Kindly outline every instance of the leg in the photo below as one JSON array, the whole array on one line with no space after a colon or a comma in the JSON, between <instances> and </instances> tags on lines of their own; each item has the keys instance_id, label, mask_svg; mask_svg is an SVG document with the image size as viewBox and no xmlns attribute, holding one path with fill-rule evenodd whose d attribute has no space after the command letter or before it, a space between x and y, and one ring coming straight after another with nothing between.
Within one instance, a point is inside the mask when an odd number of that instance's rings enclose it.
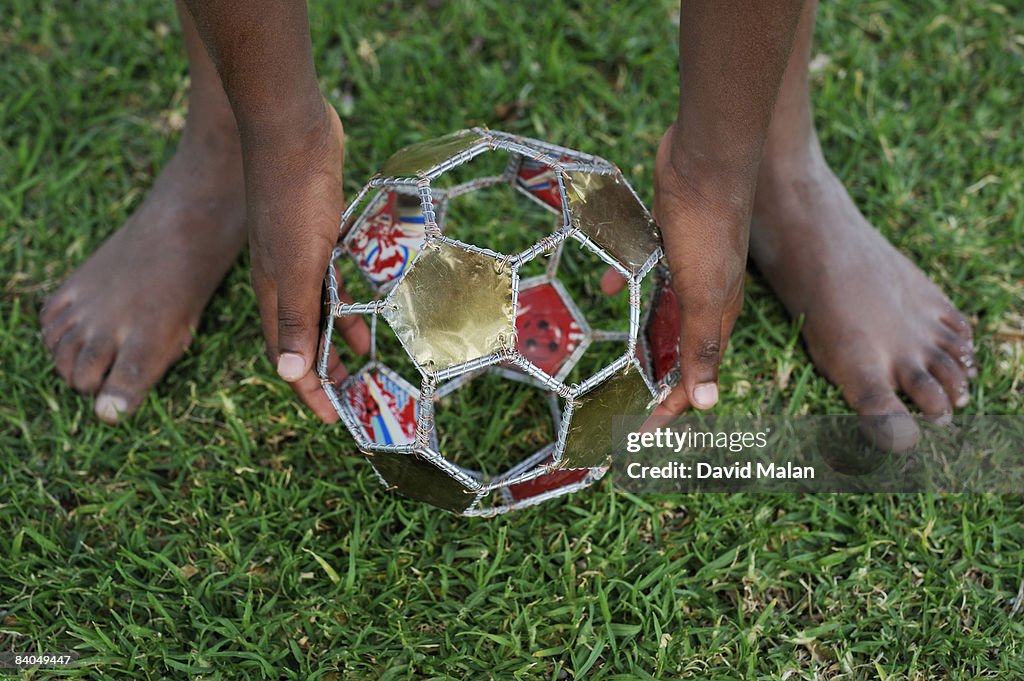
<instances>
[{"instance_id":1,"label":"leg","mask_svg":"<svg viewBox=\"0 0 1024 681\"><path fill-rule=\"evenodd\" d=\"M908 415L907 407L897 398L897 390L907 394L924 414L939 420L949 419L954 406L963 407L968 401L967 378L975 373L970 327L945 296L919 269L883 238L865 219L826 163L815 132L809 96L808 61L810 57L816 2L805 7L769 129L759 173L751 233L751 256L792 315L805 315L803 334L813 361L826 377L841 388L846 399L860 415ZM891 448L899 450L916 443L917 429L910 419L890 419Z\"/></svg>"},{"instance_id":2,"label":"leg","mask_svg":"<svg viewBox=\"0 0 1024 681\"><path fill-rule=\"evenodd\" d=\"M179 1L178 6L188 57L191 80L188 117L178 149L139 208L67 281L45 305L40 316L44 337L61 377L80 393L96 394L95 411L100 418L111 423L135 411L145 395L188 346L202 310L245 242L245 200L240 147L235 121L215 69L204 48L191 17Z\"/></svg>"}]
</instances>

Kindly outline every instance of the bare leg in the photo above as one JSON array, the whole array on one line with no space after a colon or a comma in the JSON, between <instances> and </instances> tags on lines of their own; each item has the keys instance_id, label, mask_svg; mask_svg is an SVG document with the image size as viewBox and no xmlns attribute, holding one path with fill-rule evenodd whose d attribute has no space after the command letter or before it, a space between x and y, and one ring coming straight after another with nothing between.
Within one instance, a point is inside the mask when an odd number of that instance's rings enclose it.
<instances>
[{"instance_id":1,"label":"bare leg","mask_svg":"<svg viewBox=\"0 0 1024 681\"><path fill-rule=\"evenodd\" d=\"M146 394L188 347L203 308L245 243L245 199L240 146L235 121L215 69L204 48L191 17L179 1L178 6L188 57L191 80L188 117L177 152L159 176L140 208L65 283L45 305L40 316L44 337L61 377L79 392L96 395L95 410L100 418L111 423L135 411Z\"/></svg>"},{"instance_id":2,"label":"bare leg","mask_svg":"<svg viewBox=\"0 0 1024 681\"><path fill-rule=\"evenodd\" d=\"M897 390L905 394L927 415L943 420L968 401L968 376L975 374L970 326L940 290L918 268L892 246L865 220L825 161L814 129L809 94L808 60L810 56L816 3L810 2L801 17L795 45L775 107L759 172L751 234L751 256L792 315L805 315L803 334L813 361L822 373L840 388L852 407L861 415L908 415L908 410L897 396ZM910 419L893 419L892 448L900 450L916 442L918 431Z\"/></svg>"}]
</instances>

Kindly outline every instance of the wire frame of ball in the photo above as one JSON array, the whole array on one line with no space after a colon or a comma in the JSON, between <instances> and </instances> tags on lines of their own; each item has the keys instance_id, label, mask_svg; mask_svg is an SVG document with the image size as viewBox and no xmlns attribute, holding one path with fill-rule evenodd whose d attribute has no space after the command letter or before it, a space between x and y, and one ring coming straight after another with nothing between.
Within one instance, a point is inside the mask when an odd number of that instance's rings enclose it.
<instances>
[{"instance_id":1,"label":"wire frame of ball","mask_svg":"<svg viewBox=\"0 0 1024 681\"><path fill-rule=\"evenodd\" d=\"M653 218L614 165L600 158L538 140L477 128L407 147L393 155L348 206L341 219L341 241L333 253L326 278L324 327L317 370L327 397L384 486L460 515L492 515L532 505L590 486L607 472L611 453L613 416L649 414L660 394L637 358L641 316L641 283L662 257L660 235ZM547 392L555 428L555 440L492 478L449 461L439 449L434 417L437 401L487 370L533 385ZM519 253L503 253L445 236L442 229L447 204L460 195L494 185L509 185L554 214L553 231ZM629 332L593 330L555 275L563 248L570 240L592 253L626 279L629 293ZM541 295L564 308L577 344L559 366L537 366L518 345L516 322L522 296ZM371 335L370 362L339 385L331 381L328 364L337 320L352 315L368 316ZM489 151L509 151L511 160L500 175L475 178L447 189L432 185L439 176ZM377 360L377 335L381 323L389 324L421 377L416 387ZM568 374L593 340L621 341L624 352L580 383L566 384ZM339 294L337 260L350 256L378 298L365 302L345 302ZM545 274L520 280L522 266L542 256L548 258Z\"/></svg>"}]
</instances>

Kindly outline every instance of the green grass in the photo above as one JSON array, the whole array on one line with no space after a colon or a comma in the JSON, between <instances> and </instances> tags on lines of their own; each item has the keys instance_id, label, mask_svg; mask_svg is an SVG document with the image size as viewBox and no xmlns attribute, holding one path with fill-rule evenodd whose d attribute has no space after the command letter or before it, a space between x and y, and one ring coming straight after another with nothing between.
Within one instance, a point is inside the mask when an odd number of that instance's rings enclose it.
<instances>
[{"instance_id":1,"label":"green grass","mask_svg":"<svg viewBox=\"0 0 1024 681\"><path fill-rule=\"evenodd\" d=\"M93 420L90 404L60 383L38 336L36 312L49 292L131 213L174 148L185 108L186 68L171 4L152 0L6 1L0 26L0 269L4 274L0 317L0 649L77 650L88 663L66 676L120 679L674 678L711 679L1012 679L1024 677L1024 622L1008 615L1024 573L1024 507L1019 496L691 496L657 500L614 493L608 481L587 492L495 521L458 520L382 491L342 430L320 425L298 405L262 357L256 306L243 262L231 272L203 321L192 349L130 423L110 428ZM976 323L982 374L972 387L971 414L1020 414L1024 405L1024 372L1020 336L1024 290L1024 146L1019 118L1024 105L1024 19L1008 4L952 2L860 3L844 0L822 8L813 82L826 155L874 225L930 273ZM475 124L531 134L615 160L649 201L653 146L673 113L674 27L665 3L499 3L489 0L403 10L400 3L317 2L311 13L322 87L343 114L347 132L347 189L353 193L391 151L404 144ZM798 331L754 275L723 373L723 413L836 413L846 410L837 391L810 368ZM52 678L39 671L15 678Z\"/></svg>"}]
</instances>

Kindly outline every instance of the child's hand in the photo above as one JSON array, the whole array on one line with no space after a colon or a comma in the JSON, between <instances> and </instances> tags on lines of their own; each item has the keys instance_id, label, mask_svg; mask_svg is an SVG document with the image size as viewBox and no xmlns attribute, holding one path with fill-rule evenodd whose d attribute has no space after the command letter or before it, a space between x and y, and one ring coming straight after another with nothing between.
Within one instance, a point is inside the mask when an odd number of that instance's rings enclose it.
<instances>
[{"instance_id":1,"label":"child's hand","mask_svg":"<svg viewBox=\"0 0 1024 681\"><path fill-rule=\"evenodd\" d=\"M741 306L749 235L749 218L765 136L802 7L802 0L766 0L755 4L738 0L691 0L680 5L680 103L676 119L659 144L655 170L655 213L660 225L676 296L681 308L680 382L654 414L676 415L691 405L704 410L719 401L718 366Z\"/></svg>"},{"instance_id":2,"label":"child's hand","mask_svg":"<svg viewBox=\"0 0 1024 681\"><path fill-rule=\"evenodd\" d=\"M334 109L323 101L323 116L309 125L287 131L257 131L242 135L246 157L249 237L253 285L258 298L267 355L283 379L289 382L301 399L325 422L334 422L338 418L321 387L315 368L320 329L322 283L333 247L337 241L344 204L342 194L343 128ZM349 317L350 322L335 327L357 354L369 351L370 337L367 325L359 317ZM341 381L348 373L332 350L329 368L332 380Z\"/></svg>"},{"instance_id":3,"label":"child's hand","mask_svg":"<svg viewBox=\"0 0 1024 681\"><path fill-rule=\"evenodd\" d=\"M742 306L744 278L749 236L749 190L742 179L732 180L714 163L705 165L686 158L674 145L671 128L663 137L656 157L654 211L659 221L674 291L680 306L682 325L680 333L680 381L656 411L655 415L676 416L690 406L705 410L718 402L718 368L734 324Z\"/></svg>"},{"instance_id":4,"label":"child's hand","mask_svg":"<svg viewBox=\"0 0 1024 681\"><path fill-rule=\"evenodd\" d=\"M330 423L338 418L321 388L315 367L320 327L322 284L330 254L336 243L344 204L342 195L343 129L336 113L321 96L313 61L306 1L252 0L237 3L185 0L217 71L237 124L242 150L253 287L257 294L267 354L280 374L321 418ZM370 331L358 320L337 329L357 353L368 351ZM347 373L334 353L328 366L332 380L341 380Z\"/></svg>"},{"instance_id":5,"label":"child's hand","mask_svg":"<svg viewBox=\"0 0 1024 681\"><path fill-rule=\"evenodd\" d=\"M749 233L749 189L741 178L735 181L736 192L729 191L731 181L719 172L720 168L710 163L695 175L680 151L674 148L671 128L660 143L655 166L655 214L660 226L674 290L681 309L680 352L681 380L654 413L655 417L677 416L690 406L706 410L718 401L718 368L734 323L741 309ZM624 289L625 281L610 267L602 278L601 287L606 294L613 295ZM673 154L682 160L673 162Z\"/></svg>"}]
</instances>

